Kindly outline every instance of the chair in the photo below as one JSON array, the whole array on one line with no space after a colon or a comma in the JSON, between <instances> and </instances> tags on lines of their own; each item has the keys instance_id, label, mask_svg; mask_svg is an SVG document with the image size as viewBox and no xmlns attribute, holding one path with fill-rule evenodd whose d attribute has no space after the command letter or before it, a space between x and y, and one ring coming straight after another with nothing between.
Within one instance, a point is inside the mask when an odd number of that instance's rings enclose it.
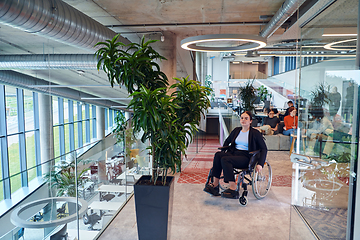
<instances>
[{"instance_id":1,"label":"chair","mask_svg":"<svg viewBox=\"0 0 360 240\"><path fill-rule=\"evenodd\" d=\"M89 216L87 212L86 212L83 218L83 222L85 225L89 225L88 229L90 230L94 230L93 227L93 226L101 220L101 216L96 213L95 214L91 208L91 212Z\"/></svg>"},{"instance_id":2,"label":"chair","mask_svg":"<svg viewBox=\"0 0 360 240\"><path fill-rule=\"evenodd\" d=\"M266 160L263 168L261 172L256 172L257 156L260 152L260 150L258 150L250 153L252 155L247 169L234 169L235 178L237 179L237 191L240 191L240 185L242 186L243 190L242 194L239 199L239 201L242 206L246 206L248 202L247 197L248 189L247 191L247 186L250 185L252 186L252 191L255 197L260 200L264 198L268 193L270 189L272 180L272 172L271 167L267 160ZM228 184L224 182L224 177L221 175L219 183L220 189L224 190L228 188L227 186ZM206 184L213 182L212 169L210 169ZM226 151L226 148L218 148L221 149Z\"/></svg>"}]
</instances>

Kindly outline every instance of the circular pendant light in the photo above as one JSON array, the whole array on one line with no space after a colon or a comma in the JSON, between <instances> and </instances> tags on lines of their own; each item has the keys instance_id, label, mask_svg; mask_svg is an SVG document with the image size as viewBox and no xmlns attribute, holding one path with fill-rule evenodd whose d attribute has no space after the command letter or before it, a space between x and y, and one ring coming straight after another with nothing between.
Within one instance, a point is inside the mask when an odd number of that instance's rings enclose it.
<instances>
[{"instance_id":1,"label":"circular pendant light","mask_svg":"<svg viewBox=\"0 0 360 240\"><path fill-rule=\"evenodd\" d=\"M181 47L186 50L206 52L226 52L247 51L262 48L266 46L266 38L259 36L240 34L213 34L209 35L202 35L186 38L181 41Z\"/></svg>"},{"instance_id":2,"label":"circular pendant light","mask_svg":"<svg viewBox=\"0 0 360 240\"><path fill-rule=\"evenodd\" d=\"M345 51L357 50L356 49L356 43L357 39L349 39L347 40L339 41L330 43L325 45L324 48L328 50ZM352 46L350 45L345 46L340 44L347 43L349 42L354 42Z\"/></svg>"}]
</instances>

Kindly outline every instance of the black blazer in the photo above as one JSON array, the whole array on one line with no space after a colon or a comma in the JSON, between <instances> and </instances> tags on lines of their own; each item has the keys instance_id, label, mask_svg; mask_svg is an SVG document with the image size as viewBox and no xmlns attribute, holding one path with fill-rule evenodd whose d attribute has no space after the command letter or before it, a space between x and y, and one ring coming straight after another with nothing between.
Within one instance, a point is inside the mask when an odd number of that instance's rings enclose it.
<instances>
[{"instance_id":1,"label":"black blazer","mask_svg":"<svg viewBox=\"0 0 360 240\"><path fill-rule=\"evenodd\" d=\"M264 139L261 133L257 130L251 127L250 127L249 131L248 150L250 152L258 150L260 150L260 152L258 156L258 164L260 164L263 168L266 159L267 151L267 147L265 143ZM239 134L242 128L243 127L238 127L233 130L225 141L223 146L230 146L229 149L230 152L234 152L236 148L235 140Z\"/></svg>"}]
</instances>

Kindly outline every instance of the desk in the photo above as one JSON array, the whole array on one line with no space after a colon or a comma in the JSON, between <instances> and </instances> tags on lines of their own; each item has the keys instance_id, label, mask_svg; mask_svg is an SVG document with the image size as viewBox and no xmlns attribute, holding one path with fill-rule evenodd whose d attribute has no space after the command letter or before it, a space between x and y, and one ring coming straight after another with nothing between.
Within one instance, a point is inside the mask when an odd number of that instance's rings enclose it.
<instances>
[{"instance_id":1,"label":"desk","mask_svg":"<svg viewBox=\"0 0 360 240\"><path fill-rule=\"evenodd\" d=\"M103 198L103 193L109 192L118 193L125 193L125 191L129 194L133 192L133 188L132 186L114 185L102 185L97 189L95 191L99 192L99 199L102 200Z\"/></svg>"},{"instance_id":2,"label":"desk","mask_svg":"<svg viewBox=\"0 0 360 240\"><path fill-rule=\"evenodd\" d=\"M93 201L89 206L89 208L99 210L110 210L115 211L119 209L122 205L124 203L120 202L109 202Z\"/></svg>"},{"instance_id":3,"label":"desk","mask_svg":"<svg viewBox=\"0 0 360 240\"><path fill-rule=\"evenodd\" d=\"M132 186L114 185L101 185L98 189L94 190L101 193L104 192L118 192L125 193L125 189L127 192L127 193L131 193L133 192L133 188Z\"/></svg>"},{"instance_id":4,"label":"desk","mask_svg":"<svg viewBox=\"0 0 360 240\"><path fill-rule=\"evenodd\" d=\"M121 174L115 179L124 180L126 179L126 176L133 176L135 180L137 180L143 175L141 174L135 174L137 173L133 174L132 173L128 174L130 173L127 174L123 173Z\"/></svg>"}]
</instances>

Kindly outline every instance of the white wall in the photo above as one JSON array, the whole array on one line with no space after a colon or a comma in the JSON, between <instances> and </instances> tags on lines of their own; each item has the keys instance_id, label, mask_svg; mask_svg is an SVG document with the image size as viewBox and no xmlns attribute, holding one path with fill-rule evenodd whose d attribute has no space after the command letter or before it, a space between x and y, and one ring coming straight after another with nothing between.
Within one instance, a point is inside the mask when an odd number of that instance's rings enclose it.
<instances>
[{"instance_id":1,"label":"white wall","mask_svg":"<svg viewBox=\"0 0 360 240\"><path fill-rule=\"evenodd\" d=\"M208 53L208 71L207 75L211 75L212 77L213 84L213 88L215 92L215 97L220 97L220 89L226 89L226 93L228 97L228 86L227 81L228 83L229 69L229 61L220 61L220 57L219 56L215 56L215 57L211 59L212 55Z\"/></svg>"}]
</instances>

